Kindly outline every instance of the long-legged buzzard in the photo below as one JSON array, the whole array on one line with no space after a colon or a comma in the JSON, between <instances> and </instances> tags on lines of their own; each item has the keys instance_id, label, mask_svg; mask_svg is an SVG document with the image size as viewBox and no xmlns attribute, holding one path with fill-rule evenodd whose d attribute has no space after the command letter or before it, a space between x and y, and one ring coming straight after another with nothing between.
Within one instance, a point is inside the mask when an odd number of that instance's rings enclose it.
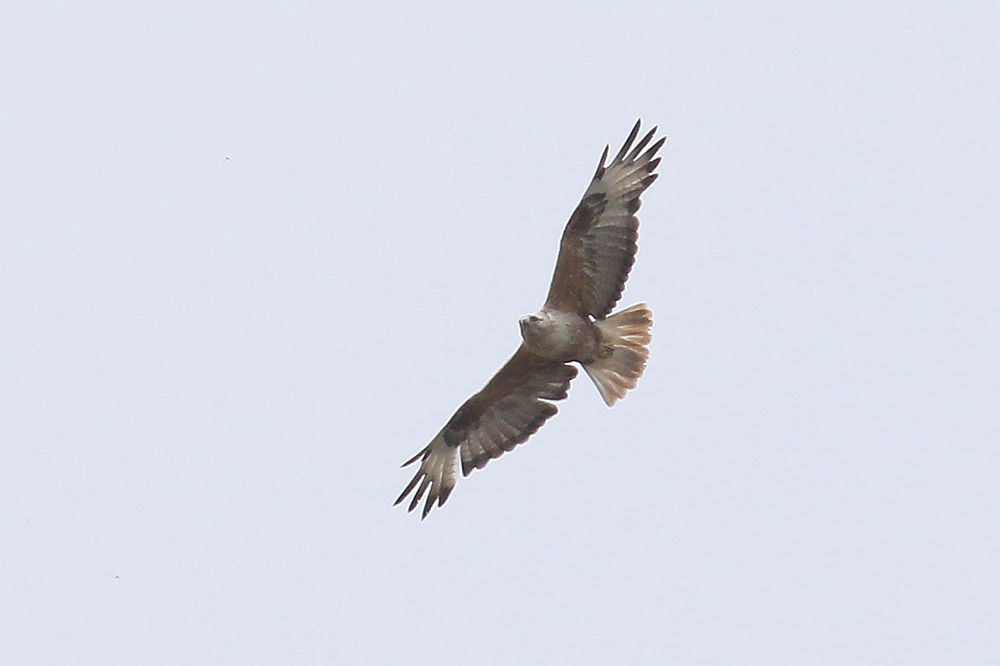
<instances>
[{"instance_id":1,"label":"long-legged buzzard","mask_svg":"<svg viewBox=\"0 0 1000 666\"><path fill-rule=\"evenodd\" d=\"M619 151L607 165L608 147L603 152L596 173L564 230L554 274L546 302L540 311L520 318L521 346L484 388L466 401L426 447L402 466L420 461L418 470L395 503L399 504L415 489L408 511L412 511L426 494L421 517L426 517L436 501L441 507L455 487L459 459L463 477L524 442L558 411L552 401L563 400L578 369L568 363L578 362L593 381L609 408L635 386L645 367L653 313L642 302L611 314L620 297L635 259L640 195L653 183L660 158L655 156L667 139L661 138L647 149L656 132L655 127L633 146L641 126L638 121Z\"/></svg>"}]
</instances>

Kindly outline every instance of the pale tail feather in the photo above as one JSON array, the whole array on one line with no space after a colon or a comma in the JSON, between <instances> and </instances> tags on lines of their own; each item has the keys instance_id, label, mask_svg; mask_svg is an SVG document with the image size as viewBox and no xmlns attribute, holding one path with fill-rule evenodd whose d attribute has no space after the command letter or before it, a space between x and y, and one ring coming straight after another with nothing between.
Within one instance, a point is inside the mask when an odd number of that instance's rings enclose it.
<instances>
[{"instance_id":1,"label":"pale tail feather","mask_svg":"<svg viewBox=\"0 0 1000 666\"><path fill-rule=\"evenodd\" d=\"M652 313L644 303L638 303L595 323L602 333L603 352L591 363L583 364L585 370L595 384L607 405L612 406L636 385L645 368L649 352L647 345L651 340Z\"/></svg>"}]
</instances>

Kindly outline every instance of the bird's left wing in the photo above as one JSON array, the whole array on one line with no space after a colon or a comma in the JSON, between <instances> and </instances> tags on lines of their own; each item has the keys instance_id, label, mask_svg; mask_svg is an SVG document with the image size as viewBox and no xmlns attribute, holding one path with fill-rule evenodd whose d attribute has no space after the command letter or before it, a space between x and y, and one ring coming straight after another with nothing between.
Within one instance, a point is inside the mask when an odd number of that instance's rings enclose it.
<instances>
[{"instance_id":1,"label":"bird's left wing","mask_svg":"<svg viewBox=\"0 0 1000 666\"><path fill-rule=\"evenodd\" d=\"M411 512L427 494L421 517L426 517L434 504L443 505L456 484L459 458L464 477L526 440L559 410L552 402L566 398L570 381L577 375L577 368L566 364L547 360L529 351L522 345L481 391L473 395L462 405L430 444L405 463L404 467L420 460L420 466L413 478L395 502L399 504L416 489L408 508Z\"/></svg>"},{"instance_id":2,"label":"bird's left wing","mask_svg":"<svg viewBox=\"0 0 1000 666\"><path fill-rule=\"evenodd\" d=\"M640 196L657 177L655 170L660 161L656 155L667 139L661 138L646 149L657 132L655 127L635 143L641 125L637 122L621 148L610 163L606 164L608 151L606 147L592 181L564 230L557 262L545 307L602 319L609 314L621 296L635 257L638 223L636 213L641 204Z\"/></svg>"}]
</instances>

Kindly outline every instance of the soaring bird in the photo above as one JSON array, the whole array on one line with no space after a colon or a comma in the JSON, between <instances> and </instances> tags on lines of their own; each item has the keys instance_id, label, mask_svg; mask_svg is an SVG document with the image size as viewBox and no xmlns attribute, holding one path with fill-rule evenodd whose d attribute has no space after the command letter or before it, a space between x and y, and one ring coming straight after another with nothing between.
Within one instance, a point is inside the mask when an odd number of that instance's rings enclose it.
<instances>
[{"instance_id":1,"label":"soaring bird","mask_svg":"<svg viewBox=\"0 0 1000 666\"><path fill-rule=\"evenodd\" d=\"M568 387L579 371L569 363L576 362L586 371L609 408L635 386L646 365L653 314L643 302L613 313L636 257L639 198L658 176L654 172L661 159L655 156L666 141L665 136L649 146L657 130L656 126L635 144L641 124L638 120L612 162L606 163L610 146L606 146L591 182L564 229L551 286L542 309L519 319L522 342L514 354L481 390L466 400L428 445L402 465L421 464L394 504L399 504L413 492L408 511L412 511L426 495L421 517L425 519L435 503L442 507L456 485L459 459L464 477L529 439L558 409L553 403L567 397Z\"/></svg>"}]
</instances>

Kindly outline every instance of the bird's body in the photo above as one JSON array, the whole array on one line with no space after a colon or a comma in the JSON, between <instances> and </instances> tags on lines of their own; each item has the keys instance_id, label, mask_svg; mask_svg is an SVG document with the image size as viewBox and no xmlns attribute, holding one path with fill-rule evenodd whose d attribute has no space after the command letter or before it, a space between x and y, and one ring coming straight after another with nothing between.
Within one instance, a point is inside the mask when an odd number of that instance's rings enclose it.
<instances>
[{"instance_id":1,"label":"bird's body","mask_svg":"<svg viewBox=\"0 0 1000 666\"><path fill-rule=\"evenodd\" d=\"M539 312L519 319L523 344L482 390L466 400L428 446L403 465L422 462L411 481L396 501L397 505L416 489L408 508L412 511L426 494L422 517L426 517L435 502L441 507L455 486L459 459L465 476L528 439L558 408L551 402L564 399L577 370L568 363L578 362L593 381L607 405L611 406L635 385L648 359L652 313L643 303L610 314L621 295L635 257L640 196L656 178L657 152L666 140L662 138L643 152L655 134L655 127L633 147L641 123L637 122L625 143L608 166L606 147L594 178L564 229L557 263L546 302Z\"/></svg>"}]
</instances>

